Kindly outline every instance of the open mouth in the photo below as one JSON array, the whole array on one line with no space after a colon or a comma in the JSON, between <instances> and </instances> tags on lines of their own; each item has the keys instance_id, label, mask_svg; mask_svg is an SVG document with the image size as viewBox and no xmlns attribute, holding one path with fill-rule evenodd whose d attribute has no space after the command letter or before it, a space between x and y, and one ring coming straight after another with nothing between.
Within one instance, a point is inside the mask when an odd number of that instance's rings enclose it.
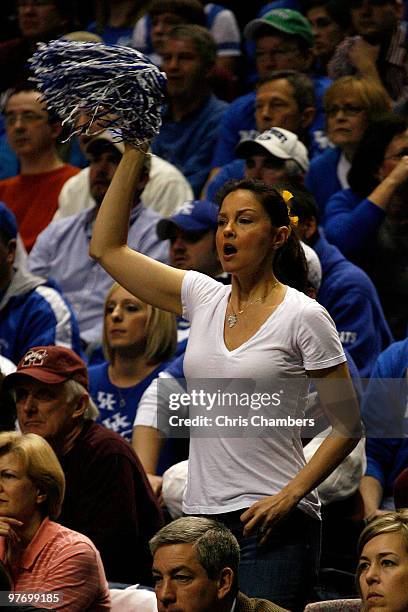
<instances>
[{"instance_id":1,"label":"open mouth","mask_svg":"<svg viewBox=\"0 0 408 612\"><path fill-rule=\"evenodd\" d=\"M238 252L237 251L237 250L233 245L229 244L225 244L223 248L224 255L232 255Z\"/></svg>"}]
</instances>

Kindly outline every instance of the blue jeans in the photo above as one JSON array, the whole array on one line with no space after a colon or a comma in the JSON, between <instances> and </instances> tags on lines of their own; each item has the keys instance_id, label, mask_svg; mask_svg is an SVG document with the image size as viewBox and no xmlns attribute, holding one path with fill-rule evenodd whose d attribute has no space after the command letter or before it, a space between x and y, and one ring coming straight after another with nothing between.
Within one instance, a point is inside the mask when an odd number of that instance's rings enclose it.
<instances>
[{"instance_id":1,"label":"blue jeans","mask_svg":"<svg viewBox=\"0 0 408 612\"><path fill-rule=\"evenodd\" d=\"M264 598L294 612L302 612L307 602L312 596L312 592L317 580L320 554L321 525L320 521L309 516L304 512L298 509L293 510L290 515L278 524L265 545L259 546L257 535L244 538L242 534L242 522L238 519L245 509L224 514L213 515L209 517L223 522L234 534L237 538L241 549L241 560L239 568L239 587L242 592L251 597L257 597Z\"/></svg>"}]
</instances>

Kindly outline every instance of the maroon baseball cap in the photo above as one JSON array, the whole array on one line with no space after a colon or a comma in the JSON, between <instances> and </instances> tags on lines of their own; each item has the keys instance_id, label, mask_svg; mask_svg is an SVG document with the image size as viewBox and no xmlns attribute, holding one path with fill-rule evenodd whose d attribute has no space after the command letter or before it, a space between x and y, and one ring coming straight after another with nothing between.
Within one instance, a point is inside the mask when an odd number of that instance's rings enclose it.
<instances>
[{"instance_id":1,"label":"maroon baseball cap","mask_svg":"<svg viewBox=\"0 0 408 612\"><path fill-rule=\"evenodd\" d=\"M73 350L60 346L49 345L51 346L39 346L29 349L20 361L15 372L8 375L4 380L3 384L6 386L12 385L19 376L24 375L49 384L56 384L70 380L76 381L88 389L88 374L86 364Z\"/></svg>"}]
</instances>

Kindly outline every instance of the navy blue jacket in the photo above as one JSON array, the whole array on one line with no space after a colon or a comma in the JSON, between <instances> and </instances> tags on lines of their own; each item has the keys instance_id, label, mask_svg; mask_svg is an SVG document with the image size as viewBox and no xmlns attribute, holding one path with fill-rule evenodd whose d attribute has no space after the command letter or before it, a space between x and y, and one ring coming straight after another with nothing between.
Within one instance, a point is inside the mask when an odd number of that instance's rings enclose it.
<instances>
[{"instance_id":1,"label":"navy blue jacket","mask_svg":"<svg viewBox=\"0 0 408 612\"><path fill-rule=\"evenodd\" d=\"M60 345L72 349L81 355L79 331L77 320L70 306L54 284L23 269L17 269L14 273L12 280L6 291L2 296L0 302L0 353L16 364L30 347L42 345Z\"/></svg>"},{"instance_id":2,"label":"navy blue jacket","mask_svg":"<svg viewBox=\"0 0 408 612\"><path fill-rule=\"evenodd\" d=\"M381 483L385 496L391 495L395 479L408 465L408 419L406 415L407 393L408 339L394 343L380 355L373 369L372 376L364 394L362 402L362 416L367 432L366 452L367 458L367 464L366 475L374 477Z\"/></svg>"},{"instance_id":3,"label":"navy blue jacket","mask_svg":"<svg viewBox=\"0 0 408 612\"><path fill-rule=\"evenodd\" d=\"M324 218L325 235L330 242L339 248L344 255L358 265L366 268L376 248L378 231L385 217L385 211L367 199L362 199L350 189L344 189L334 194L326 204Z\"/></svg>"},{"instance_id":4,"label":"navy blue jacket","mask_svg":"<svg viewBox=\"0 0 408 612\"><path fill-rule=\"evenodd\" d=\"M337 167L341 155L341 151L338 147L327 149L323 152L312 159L310 166L305 178L305 186L313 195L319 208L320 214L323 214L326 204L332 195L342 189L337 173Z\"/></svg>"},{"instance_id":5,"label":"navy blue jacket","mask_svg":"<svg viewBox=\"0 0 408 612\"><path fill-rule=\"evenodd\" d=\"M322 280L317 299L328 311L335 323L342 343L352 356L362 377L369 377L377 357L393 340L391 332L385 318L375 287L365 272L345 258L339 250L329 242L321 235L313 246L319 258L322 268Z\"/></svg>"}]
</instances>

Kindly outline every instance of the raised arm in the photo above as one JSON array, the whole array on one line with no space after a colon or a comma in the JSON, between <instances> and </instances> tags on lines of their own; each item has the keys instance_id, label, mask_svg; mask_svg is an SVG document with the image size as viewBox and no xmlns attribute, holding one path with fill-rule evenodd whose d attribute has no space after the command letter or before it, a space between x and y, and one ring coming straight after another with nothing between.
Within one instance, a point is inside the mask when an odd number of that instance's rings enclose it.
<instances>
[{"instance_id":1,"label":"raised arm","mask_svg":"<svg viewBox=\"0 0 408 612\"><path fill-rule=\"evenodd\" d=\"M127 238L130 213L132 206L136 187L142 174L145 152L126 145L124 154L102 203L97 216L90 245L90 256L98 261L113 278L133 294L145 302L177 314L181 314L181 287L185 272L168 266L131 249L127 245Z\"/></svg>"}]
</instances>

